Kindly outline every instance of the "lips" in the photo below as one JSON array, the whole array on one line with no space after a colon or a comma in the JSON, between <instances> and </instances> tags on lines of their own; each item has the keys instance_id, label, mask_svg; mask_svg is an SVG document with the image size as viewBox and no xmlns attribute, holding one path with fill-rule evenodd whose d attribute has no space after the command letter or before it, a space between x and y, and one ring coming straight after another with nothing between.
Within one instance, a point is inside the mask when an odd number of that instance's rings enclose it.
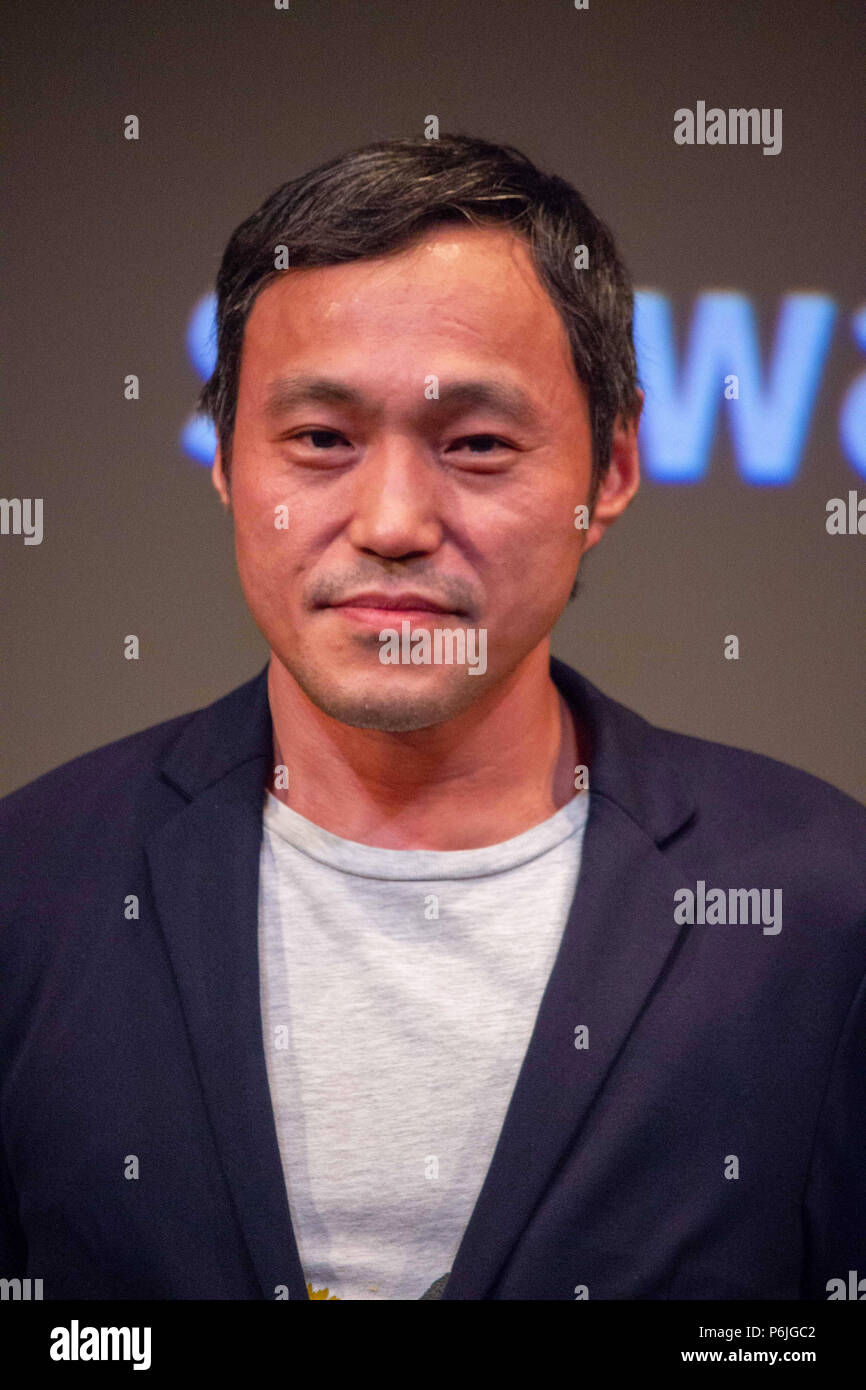
<instances>
[{"instance_id":1,"label":"lips","mask_svg":"<svg viewBox=\"0 0 866 1390\"><path fill-rule=\"evenodd\" d=\"M416 593L387 594L380 592L371 592L357 595L330 605L331 607L356 608L388 612L395 611L420 612L427 611L448 614L453 612L433 599Z\"/></svg>"}]
</instances>

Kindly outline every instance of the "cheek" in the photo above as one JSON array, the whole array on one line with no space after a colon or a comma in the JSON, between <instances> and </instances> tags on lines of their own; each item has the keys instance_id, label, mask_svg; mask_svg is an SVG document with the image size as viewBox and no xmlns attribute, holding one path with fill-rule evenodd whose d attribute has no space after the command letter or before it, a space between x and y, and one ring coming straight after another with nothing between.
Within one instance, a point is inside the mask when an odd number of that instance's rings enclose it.
<instances>
[{"instance_id":1,"label":"cheek","mask_svg":"<svg viewBox=\"0 0 866 1390\"><path fill-rule=\"evenodd\" d=\"M244 550L254 552L261 550L263 556L267 556L285 540L292 523L293 503L283 481L253 461L245 469L243 476L237 480L233 498L233 510L236 534Z\"/></svg>"},{"instance_id":2,"label":"cheek","mask_svg":"<svg viewBox=\"0 0 866 1390\"><path fill-rule=\"evenodd\" d=\"M234 505L235 546L238 572L242 587L252 608L285 607L290 587L289 578L293 570L297 538L292 531L291 508L280 503L271 504L257 496L255 501L239 496Z\"/></svg>"},{"instance_id":3,"label":"cheek","mask_svg":"<svg viewBox=\"0 0 866 1390\"><path fill-rule=\"evenodd\" d=\"M265 573L274 566L280 551L280 542L285 540L286 531L278 531L274 525L274 513L259 505L253 507L240 507L235 509L235 540L239 563L252 574L258 571Z\"/></svg>"},{"instance_id":4,"label":"cheek","mask_svg":"<svg viewBox=\"0 0 866 1390\"><path fill-rule=\"evenodd\" d=\"M557 585L556 570L563 570L566 585L571 582L567 572L577 559L580 551L580 536L574 525L578 494L568 479L541 494L537 488L527 487L511 505L498 515L493 544L496 555L496 567L509 587L519 586L528 597L527 575L543 574L547 584Z\"/></svg>"},{"instance_id":5,"label":"cheek","mask_svg":"<svg viewBox=\"0 0 866 1390\"><path fill-rule=\"evenodd\" d=\"M562 612L571 591L581 552L581 534L574 526L574 507L580 503L572 481L566 478L562 484L540 496L527 492L522 514L511 514L501 533L492 593L503 624L515 637L522 632L534 639L549 631Z\"/></svg>"}]
</instances>

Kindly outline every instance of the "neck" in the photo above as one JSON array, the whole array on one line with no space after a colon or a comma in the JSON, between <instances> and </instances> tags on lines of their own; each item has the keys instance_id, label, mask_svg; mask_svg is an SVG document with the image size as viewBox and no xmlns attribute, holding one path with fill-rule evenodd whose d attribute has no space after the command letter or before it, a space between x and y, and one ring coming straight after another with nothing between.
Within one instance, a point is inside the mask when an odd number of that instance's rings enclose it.
<instances>
[{"instance_id":1,"label":"neck","mask_svg":"<svg viewBox=\"0 0 866 1390\"><path fill-rule=\"evenodd\" d=\"M314 705L278 660L272 656L267 678L274 735L274 762L289 768L288 789L270 786L276 796L297 812L333 834L368 845L404 849L456 850L483 847L519 835L552 815L574 797L573 772L578 759L578 741L571 712L550 677L548 644L541 644L512 676L454 719L409 733L361 729L336 721Z\"/></svg>"}]
</instances>

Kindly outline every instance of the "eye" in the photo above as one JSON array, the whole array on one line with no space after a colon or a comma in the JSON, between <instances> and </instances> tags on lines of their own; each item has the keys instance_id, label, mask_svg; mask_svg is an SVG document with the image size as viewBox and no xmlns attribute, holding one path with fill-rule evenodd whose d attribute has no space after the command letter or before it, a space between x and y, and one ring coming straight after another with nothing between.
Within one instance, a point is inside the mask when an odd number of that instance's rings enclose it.
<instances>
[{"instance_id":1,"label":"eye","mask_svg":"<svg viewBox=\"0 0 866 1390\"><path fill-rule=\"evenodd\" d=\"M482 455L494 452L499 448L511 448L507 442L491 434L477 434L464 437L455 441L448 449L454 449L463 446L474 446L469 450Z\"/></svg>"},{"instance_id":2,"label":"eye","mask_svg":"<svg viewBox=\"0 0 866 1390\"><path fill-rule=\"evenodd\" d=\"M295 440L309 439L315 449L332 449L337 442L348 445L348 441L341 435L336 432L322 429L309 429L291 437Z\"/></svg>"}]
</instances>

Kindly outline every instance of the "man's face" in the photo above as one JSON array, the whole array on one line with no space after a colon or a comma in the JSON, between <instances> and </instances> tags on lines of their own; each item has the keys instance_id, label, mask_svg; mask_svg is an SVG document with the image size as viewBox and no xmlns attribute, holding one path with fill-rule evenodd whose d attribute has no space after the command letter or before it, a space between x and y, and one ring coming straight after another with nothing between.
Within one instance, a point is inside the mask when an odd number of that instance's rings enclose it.
<instances>
[{"instance_id":1,"label":"man's face","mask_svg":"<svg viewBox=\"0 0 866 1390\"><path fill-rule=\"evenodd\" d=\"M432 229L408 249L392 256L288 273L267 287L255 302L245 329L232 457L230 498L240 579L250 611L276 657L316 706L345 724L387 730L416 730L453 718L513 674L546 639L569 597L582 549L601 535L575 528L575 508L588 502L591 476L591 431L586 393L575 375L564 326L537 277L525 244L506 230L443 225ZM382 664L380 633L409 619L412 634L422 628L486 630L486 672L472 675L470 664ZM376 612L409 591L439 604L446 612ZM385 596L363 608L340 607L341 601L372 591ZM227 506L229 499L218 452L213 479Z\"/></svg>"}]
</instances>

